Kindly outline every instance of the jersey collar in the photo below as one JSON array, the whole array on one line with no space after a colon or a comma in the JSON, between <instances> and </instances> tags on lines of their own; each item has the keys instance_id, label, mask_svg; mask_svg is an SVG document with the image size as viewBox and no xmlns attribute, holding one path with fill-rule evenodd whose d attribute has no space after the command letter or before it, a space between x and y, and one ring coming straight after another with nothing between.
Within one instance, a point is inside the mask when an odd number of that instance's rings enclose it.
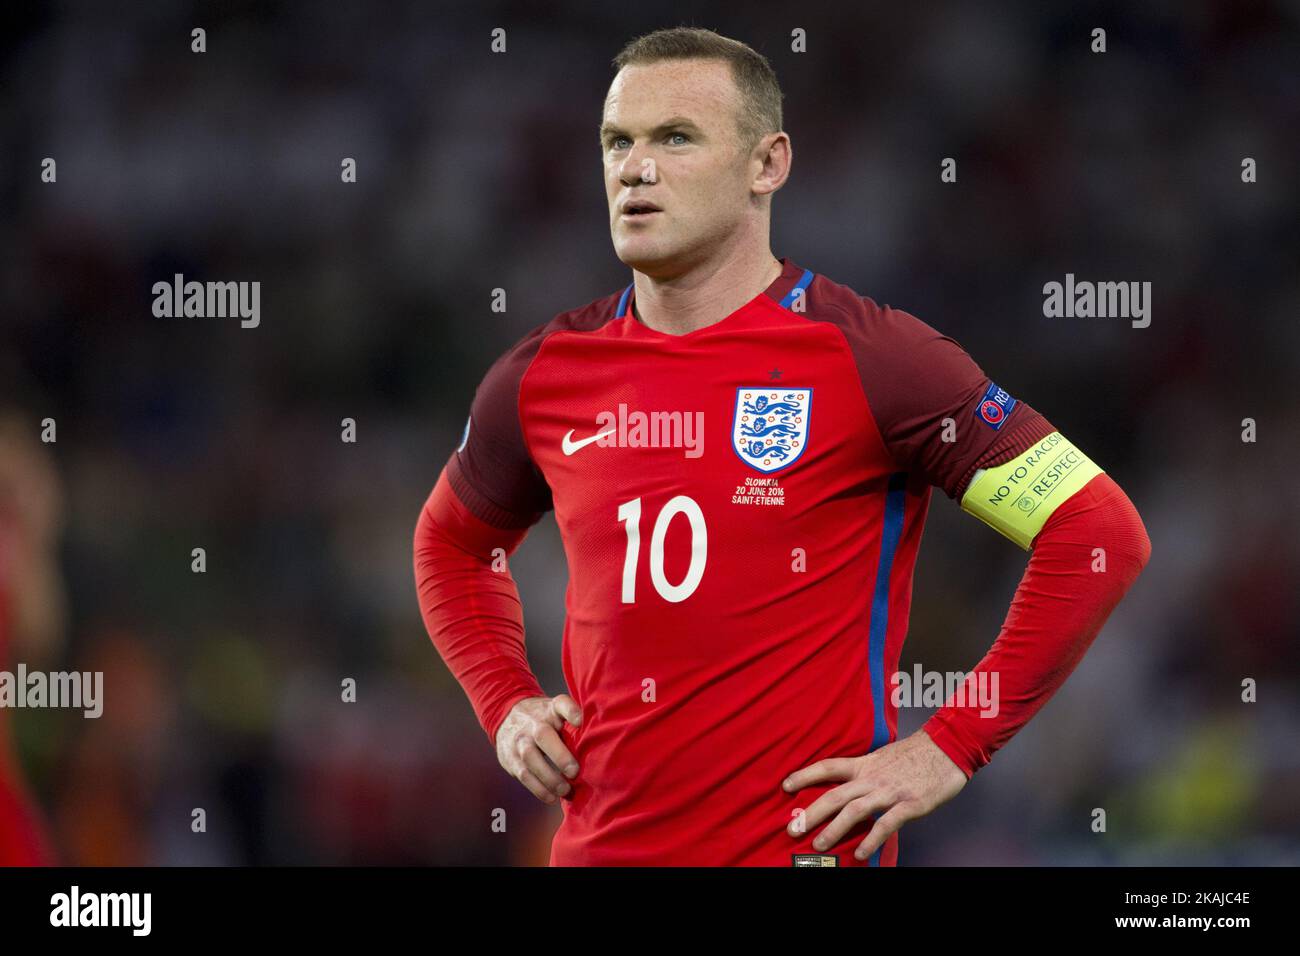
<instances>
[{"instance_id":1,"label":"jersey collar","mask_svg":"<svg viewBox=\"0 0 1300 956\"><path fill-rule=\"evenodd\" d=\"M785 308L789 308L790 302L798 288L805 288L811 280L812 274L786 257L779 259L782 265L782 271L760 295L765 296ZM683 338L687 337L656 332L643 324L635 315L633 310L635 297L635 283L631 283L623 292L616 307L615 319L627 319L634 327L649 334L669 338ZM741 307L737 312L747 309L759 296ZM711 325L695 331L702 332L715 327ZM685 335L695 335L694 331Z\"/></svg>"}]
</instances>

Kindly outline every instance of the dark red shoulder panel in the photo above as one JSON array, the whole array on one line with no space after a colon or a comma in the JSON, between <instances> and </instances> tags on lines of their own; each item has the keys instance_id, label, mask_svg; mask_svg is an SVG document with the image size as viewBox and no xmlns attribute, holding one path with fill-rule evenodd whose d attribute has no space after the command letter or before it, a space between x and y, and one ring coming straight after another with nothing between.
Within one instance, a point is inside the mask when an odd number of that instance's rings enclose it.
<instances>
[{"instance_id":1,"label":"dark red shoulder panel","mask_svg":"<svg viewBox=\"0 0 1300 956\"><path fill-rule=\"evenodd\" d=\"M618 296L614 294L562 315L532 330L493 363L478 386L471 406L467 432L463 444L448 462L447 474L452 490L473 515L493 527L508 529L529 527L553 506L550 487L529 454L522 430L519 405L520 387L523 376L537 356L544 338L554 331L592 331L611 321Z\"/></svg>"},{"instance_id":2,"label":"dark red shoulder panel","mask_svg":"<svg viewBox=\"0 0 1300 956\"><path fill-rule=\"evenodd\" d=\"M919 475L955 500L962 494L977 469L1012 458L1053 430L1050 422L1019 398L996 429L978 414L992 380L958 343L907 312L883 306L821 276L810 291L808 313L811 318L831 321L840 327L854 356L871 411L886 446L901 470Z\"/></svg>"}]
</instances>

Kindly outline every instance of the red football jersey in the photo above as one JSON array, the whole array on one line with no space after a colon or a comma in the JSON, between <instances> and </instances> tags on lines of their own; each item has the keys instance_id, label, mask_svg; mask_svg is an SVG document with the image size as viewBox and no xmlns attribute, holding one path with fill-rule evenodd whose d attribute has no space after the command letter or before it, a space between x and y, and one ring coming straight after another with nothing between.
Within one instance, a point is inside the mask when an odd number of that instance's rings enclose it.
<instances>
[{"instance_id":1,"label":"red football jersey","mask_svg":"<svg viewBox=\"0 0 1300 956\"><path fill-rule=\"evenodd\" d=\"M54 865L55 859L44 825L23 779L12 732L12 716L6 708L0 707L0 866L21 866ZM12 564L15 559L5 515L0 512L0 669L12 669L10 646L14 610L12 596Z\"/></svg>"},{"instance_id":2,"label":"red football jersey","mask_svg":"<svg viewBox=\"0 0 1300 956\"><path fill-rule=\"evenodd\" d=\"M848 866L869 822L820 855L810 845L820 826L796 839L786 833L788 822L831 785L784 793L785 776L824 757L861 755L895 740L898 717L887 692L907 630L913 571L932 485L957 499L977 469L1009 458L1054 430L1039 413L999 391L957 343L905 312L889 308L784 259L782 273L767 290L719 322L681 336L653 331L635 316L633 286L564 314L529 333L491 366L475 396L463 444L447 465L449 486L471 514L497 528L526 528L553 507L569 566L562 670L585 721L563 735L581 765L551 850L552 865L791 865L798 854ZM895 865L897 833L865 864Z\"/></svg>"}]
</instances>

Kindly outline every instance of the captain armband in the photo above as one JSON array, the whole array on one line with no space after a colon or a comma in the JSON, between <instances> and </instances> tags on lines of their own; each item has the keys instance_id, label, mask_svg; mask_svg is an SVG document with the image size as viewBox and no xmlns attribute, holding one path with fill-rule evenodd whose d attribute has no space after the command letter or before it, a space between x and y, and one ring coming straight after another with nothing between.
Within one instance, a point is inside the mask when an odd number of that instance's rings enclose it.
<instances>
[{"instance_id":1,"label":"captain armband","mask_svg":"<svg viewBox=\"0 0 1300 956\"><path fill-rule=\"evenodd\" d=\"M1036 444L1005 463L990 466L977 472L961 499L962 508L1026 550L1054 511L1102 470L1058 432L1053 432Z\"/></svg>"}]
</instances>

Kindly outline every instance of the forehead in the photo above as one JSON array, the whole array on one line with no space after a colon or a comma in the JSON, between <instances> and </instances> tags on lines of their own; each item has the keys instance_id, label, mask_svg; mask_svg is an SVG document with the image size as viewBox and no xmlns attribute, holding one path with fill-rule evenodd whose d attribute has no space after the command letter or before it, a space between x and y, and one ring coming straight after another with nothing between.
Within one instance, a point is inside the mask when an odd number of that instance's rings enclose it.
<instances>
[{"instance_id":1,"label":"forehead","mask_svg":"<svg viewBox=\"0 0 1300 956\"><path fill-rule=\"evenodd\" d=\"M654 63L629 65L621 69L612 82L605 101L603 114L605 121L625 125L641 123L651 124L671 115L688 116L703 125L736 115L739 103L739 93L732 78L729 63L721 60L669 60Z\"/></svg>"}]
</instances>

